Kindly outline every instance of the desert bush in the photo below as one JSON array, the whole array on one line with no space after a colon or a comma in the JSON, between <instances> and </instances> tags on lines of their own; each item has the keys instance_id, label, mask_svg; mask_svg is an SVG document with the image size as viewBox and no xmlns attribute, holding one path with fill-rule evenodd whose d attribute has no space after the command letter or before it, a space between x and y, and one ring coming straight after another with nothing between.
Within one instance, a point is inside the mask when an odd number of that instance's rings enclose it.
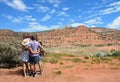
<instances>
[{"instance_id":1,"label":"desert bush","mask_svg":"<svg viewBox=\"0 0 120 82\"><path fill-rule=\"evenodd\" d=\"M48 61L53 64L59 63L58 62L58 60L54 58L52 58Z\"/></svg>"},{"instance_id":2,"label":"desert bush","mask_svg":"<svg viewBox=\"0 0 120 82\"><path fill-rule=\"evenodd\" d=\"M64 56L67 57L74 57L74 55L66 53L49 53L49 52L44 56L47 57L51 57L60 58Z\"/></svg>"},{"instance_id":3,"label":"desert bush","mask_svg":"<svg viewBox=\"0 0 120 82\"><path fill-rule=\"evenodd\" d=\"M59 70L57 70L53 72L57 75L60 75L62 72Z\"/></svg>"},{"instance_id":4,"label":"desert bush","mask_svg":"<svg viewBox=\"0 0 120 82\"><path fill-rule=\"evenodd\" d=\"M46 57L44 57L42 61L44 62L42 63L48 62L48 58Z\"/></svg>"},{"instance_id":5,"label":"desert bush","mask_svg":"<svg viewBox=\"0 0 120 82\"><path fill-rule=\"evenodd\" d=\"M74 62L75 63L83 61L79 58L73 58L72 60L71 58L72 62Z\"/></svg>"},{"instance_id":6,"label":"desert bush","mask_svg":"<svg viewBox=\"0 0 120 82\"><path fill-rule=\"evenodd\" d=\"M75 66L73 65L66 65L68 66L64 66L64 68L73 68Z\"/></svg>"},{"instance_id":7,"label":"desert bush","mask_svg":"<svg viewBox=\"0 0 120 82\"><path fill-rule=\"evenodd\" d=\"M103 52L99 52L95 55L98 57L105 57L107 54Z\"/></svg>"},{"instance_id":8,"label":"desert bush","mask_svg":"<svg viewBox=\"0 0 120 82\"><path fill-rule=\"evenodd\" d=\"M114 51L112 54L113 57L120 57L120 51Z\"/></svg>"},{"instance_id":9,"label":"desert bush","mask_svg":"<svg viewBox=\"0 0 120 82\"><path fill-rule=\"evenodd\" d=\"M89 57L87 56L85 56L84 59L89 59Z\"/></svg>"},{"instance_id":10,"label":"desert bush","mask_svg":"<svg viewBox=\"0 0 120 82\"><path fill-rule=\"evenodd\" d=\"M100 58L102 62L107 63L110 61L112 61L112 58L110 57L102 57Z\"/></svg>"},{"instance_id":11,"label":"desert bush","mask_svg":"<svg viewBox=\"0 0 120 82\"><path fill-rule=\"evenodd\" d=\"M100 62L100 58L96 57L95 57L92 59L92 63L100 64L101 60Z\"/></svg>"},{"instance_id":12,"label":"desert bush","mask_svg":"<svg viewBox=\"0 0 120 82\"><path fill-rule=\"evenodd\" d=\"M20 64L20 60L19 56L20 52L15 48L11 46L4 46L0 47L0 68L10 68L15 66L19 64Z\"/></svg>"},{"instance_id":13,"label":"desert bush","mask_svg":"<svg viewBox=\"0 0 120 82\"><path fill-rule=\"evenodd\" d=\"M63 65L64 63L62 61L58 64Z\"/></svg>"}]
</instances>

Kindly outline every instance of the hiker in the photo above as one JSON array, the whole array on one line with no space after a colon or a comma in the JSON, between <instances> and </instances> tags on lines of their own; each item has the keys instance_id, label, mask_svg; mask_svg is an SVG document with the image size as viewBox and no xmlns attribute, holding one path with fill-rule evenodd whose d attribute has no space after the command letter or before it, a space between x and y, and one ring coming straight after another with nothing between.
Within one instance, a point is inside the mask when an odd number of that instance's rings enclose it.
<instances>
[{"instance_id":1,"label":"hiker","mask_svg":"<svg viewBox=\"0 0 120 82\"><path fill-rule=\"evenodd\" d=\"M41 41L39 42L41 46L41 48L39 48L40 53L39 51L40 60L38 64L40 70L40 74L43 75L43 65L42 60L44 55L44 51L43 46Z\"/></svg>"},{"instance_id":2,"label":"hiker","mask_svg":"<svg viewBox=\"0 0 120 82\"><path fill-rule=\"evenodd\" d=\"M28 47L27 45L29 44L30 40L31 39L27 38L23 40L22 43L22 50L21 57L22 63L23 73L25 77L28 75L29 68L28 63L29 58Z\"/></svg>"},{"instance_id":3,"label":"hiker","mask_svg":"<svg viewBox=\"0 0 120 82\"><path fill-rule=\"evenodd\" d=\"M40 51L38 49L42 47L38 41L36 41L36 38L35 40L34 36L31 37L31 41L28 45L29 53L29 58L30 66L31 74L34 78L36 74L36 69L35 65L38 64L41 58L41 56L39 56Z\"/></svg>"}]
</instances>

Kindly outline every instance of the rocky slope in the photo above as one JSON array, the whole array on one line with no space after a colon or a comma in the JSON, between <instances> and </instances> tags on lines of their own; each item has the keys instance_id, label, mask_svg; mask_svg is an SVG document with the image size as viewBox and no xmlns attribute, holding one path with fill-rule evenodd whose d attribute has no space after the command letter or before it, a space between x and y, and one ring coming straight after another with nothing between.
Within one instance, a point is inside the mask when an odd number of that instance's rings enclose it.
<instances>
[{"instance_id":1,"label":"rocky slope","mask_svg":"<svg viewBox=\"0 0 120 82\"><path fill-rule=\"evenodd\" d=\"M105 45L120 44L120 31L116 30L101 28L90 28L90 29L85 26L81 25L79 27L75 28L70 28L58 29L49 31L41 32L31 33L19 32L15 32L8 30L0 30L0 40L19 40L17 39L22 40L23 38L23 34L30 35L37 34L37 38L38 38L40 42L41 40L46 47L59 46L63 47L70 46L78 46L95 45Z\"/></svg>"},{"instance_id":2,"label":"rocky slope","mask_svg":"<svg viewBox=\"0 0 120 82\"><path fill-rule=\"evenodd\" d=\"M15 39L14 32L10 30L0 30L0 40L4 40L2 41L6 40Z\"/></svg>"},{"instance_id":3,"label":"rocky slope","mask_svg":"<svg viewBox=\"0 0 120 82\"><path fill-rule=\"evenodd\" d=\"M106 31L110 29L104 30L102 32L98 32L101 30L99 28L97 29L98 28L94 29L89 29L85 26L82 25L80 26L77 28L62 29L50 31L49 32L37 33L39 40L40 40L46 44L46 45L51 46L62 46L62 47L67 45L68 47L68 45L72 46L76 46L83 45L81 46L88 45L106 45L119 44L120 38L120 31L118 31L116 30L111 32L110 30L108 34L108 31Z\"/></svg>"}]
</instances>

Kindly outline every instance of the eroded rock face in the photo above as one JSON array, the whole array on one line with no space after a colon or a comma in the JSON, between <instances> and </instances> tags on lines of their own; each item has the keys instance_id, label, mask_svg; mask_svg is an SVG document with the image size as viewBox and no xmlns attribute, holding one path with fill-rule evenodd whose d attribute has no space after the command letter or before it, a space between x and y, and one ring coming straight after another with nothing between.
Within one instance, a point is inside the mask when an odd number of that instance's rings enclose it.
<instances>
[{"instance_id":1,"label":"eroded rock face","mask_svg":"<svg viewBox=\"0 0 120 82\"><path fill-rule=\"evenodd\" d=\"M9 30L0 30L0 40L8 40L15 39L14 32Z\"/></svg>"},{"instance_id":2,"label":"eroded rock face","mask_svg":"<svg viewBox=\"0 0 120 82\"><path fill-rule=\"evenodd\" d=\"M70 29L64 29L51 31L42 33L38 33L39 40L41 40L45 44L49 46L62 46L71 45L75 46L80 45L106 45L119 43L120 40L119 40L120 38L118 35L119 34L120 34L120 32L118 32L118 31L114 33L114 32L113 30L114 36L107 34L103 36L99 31L101 30L99 29L97 29L97 28L93 30L88 28L85 26L82 25L78 27L73 29L72 28ZM107 31L103 29L105 33ZM108 39L108 35L110 38L112 39ZM119 39L113 39L115 38L119 38Z\"/></svg>"},{"instance_id":3,"label":"eroded rock face","mask_svg":"<svg viewBox=\"0 0 120 82\"><path fill-rule=\"evenodd\" d=\"M116 30L107 29L101 28L89 28L83 25L80 25L80 26L76 28L72 28L58 29L44 32L28 33L27 33L28 35L37 34L37 36L38 40L43 42L43 43L46 47L59 46L64 47L69 45L70 46L88 45L107 45L116 44L120 44L120 31ZM24 33L22 32L15 32L8 30L0 30L0 40L21 39L22 41L23 37L23 34L25 34L25 31Z\"/></svg>"}]
</instances>

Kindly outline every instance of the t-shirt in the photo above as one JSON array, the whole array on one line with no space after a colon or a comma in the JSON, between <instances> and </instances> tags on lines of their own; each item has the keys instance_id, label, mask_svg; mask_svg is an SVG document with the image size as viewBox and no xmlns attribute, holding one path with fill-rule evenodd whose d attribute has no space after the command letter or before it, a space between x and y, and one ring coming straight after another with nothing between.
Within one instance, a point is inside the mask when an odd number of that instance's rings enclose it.
<instances>
[{"instance_id":1,"label":"t-shirt","mask_svg":"<svg viewBox=\"0 0 120 82\"><path fill-rule=\"evenodd\" d=\"M35 40L33 41L32 41L28 44L28 48L29 46L33 51L37 51L38 48L42 48L41 47L40 43ZM33 54L29 53L29 55L34 56L38 56L40 54Z\"/></svg>"}]
</instances>

